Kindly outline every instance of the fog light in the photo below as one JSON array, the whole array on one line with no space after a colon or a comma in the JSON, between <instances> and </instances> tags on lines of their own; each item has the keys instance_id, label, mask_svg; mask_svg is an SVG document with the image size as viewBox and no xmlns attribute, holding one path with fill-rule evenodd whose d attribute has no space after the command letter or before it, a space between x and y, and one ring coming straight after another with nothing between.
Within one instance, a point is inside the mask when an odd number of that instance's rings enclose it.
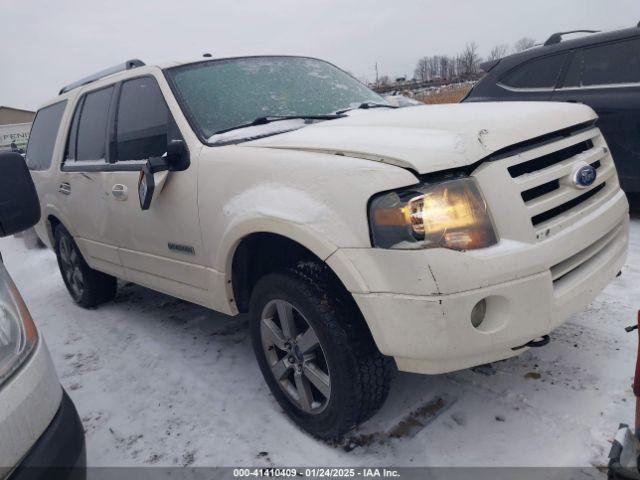
<instances>
[{"instance_id":1,"label":"fog light","mask_svg":"<svg viewBox=\"0 0 640 480\"><path fill-rule=\"evenodd\" d=\"M486 310L486 301L487 300L483 299L477 303L472 310L471 315L471 322L474 327L477 328L481 325L485 318Z\"/></svg>"}]
</instances>

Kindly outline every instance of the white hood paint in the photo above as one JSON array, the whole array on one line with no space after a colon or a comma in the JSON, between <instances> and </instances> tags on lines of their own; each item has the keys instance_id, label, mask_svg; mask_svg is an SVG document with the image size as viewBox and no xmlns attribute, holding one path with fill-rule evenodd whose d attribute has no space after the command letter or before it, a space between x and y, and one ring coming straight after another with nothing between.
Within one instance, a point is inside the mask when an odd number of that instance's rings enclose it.
<instances>
[{"instance_id":1,"label":"white hood paint","mask_svg":"<svg viewBox=\"0 0 640 480\"><path fill-rule=\"evenodd\" d=\"M347 118L322 122L290 132L240 144L244 147L261 147L319 152L373 160L413 169L421 174L469 165L505 147L596 118L595 112L587 106L563 103L541 102L494 102L490 103L471 103L424 106L394 110L380 109L361 111Z\"/></svg>"}]
</instances>

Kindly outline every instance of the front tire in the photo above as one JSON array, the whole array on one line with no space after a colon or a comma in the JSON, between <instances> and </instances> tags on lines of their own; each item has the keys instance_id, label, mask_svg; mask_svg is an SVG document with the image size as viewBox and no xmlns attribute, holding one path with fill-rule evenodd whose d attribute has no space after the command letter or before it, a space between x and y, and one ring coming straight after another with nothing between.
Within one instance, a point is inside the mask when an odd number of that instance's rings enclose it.
<instances>
[{"instance_id":1,"label":"front tire","mask_svg":"<svg viewBox=\"0 0 640 480\"><path fill-rule=\"evenodd\" d=\"M55 250L61 274L66 287L74 301L83 308L90 308L111 300L115 297L117 288L117 278L90 268L84 259L72 236L62 225L58 225L55 230Z\"/></svg>"},{"instance_id":2,"label":"front tire","mask_svg":"<svg viewBox=\"0 0 640 480\"><path fill-rule=\"evenodd\" d=\"M257 282L251 297L251 334L255 354L266 382L275 398L288 415L302 428L314 436L325 440L334 441L371 416L381 407L388 395L391 369L388 359L379 353L352 299L333 285L321 264L299 266L285 273L267 274Z\"/></svg>"}]
</instances>

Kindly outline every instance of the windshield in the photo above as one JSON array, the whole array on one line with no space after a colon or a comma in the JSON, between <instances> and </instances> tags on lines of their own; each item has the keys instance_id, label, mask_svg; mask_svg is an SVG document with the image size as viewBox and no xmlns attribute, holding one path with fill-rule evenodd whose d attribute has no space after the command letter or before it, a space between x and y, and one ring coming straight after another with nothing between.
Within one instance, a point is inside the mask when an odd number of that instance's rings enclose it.
<instances>
[{"instance_id":1,"label":"windshield","mask_svg":"<svg viewBox=\"0 0 640 480\"><path fill-rule=\"evenodd\" d=\"M309 116L328 115L342 109L352 108L367 102L387 104L385 100L345 72L326 62L314 59L295 57L251 57L211 61L167 69L167 75L174 87L178 99L203 138L207 139L216 133L249 123L258 118L274 116Z\"/></svg>"}]
</instances>

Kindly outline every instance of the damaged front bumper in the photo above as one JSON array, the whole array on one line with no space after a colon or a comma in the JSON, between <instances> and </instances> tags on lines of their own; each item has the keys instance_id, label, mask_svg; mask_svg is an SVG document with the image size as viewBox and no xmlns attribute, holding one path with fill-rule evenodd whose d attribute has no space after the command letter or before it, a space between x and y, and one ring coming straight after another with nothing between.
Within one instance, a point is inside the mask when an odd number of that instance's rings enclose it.
<instances>
[{"instance_id":1,"label":"damaged front bumper","mask_svg":"<svg viewBox=\"0 0 640 480\"><path fill-rule=\"evenodd\" d=\"M428 374L449 372L507 358L521 353L526 349L514 349L550 332L590 302L620 271L624 263L628 246L628 203L622 191L568 228L545 240L533 244L502 239L496 246L477 251L459 252L441 249L410 251L375 249L342 249L328 259L328 264L338 272L350 271L356 280L347 285L367 321L377 346L383 354L393 356L400 370ZM471 311L482 299L487 303L483 322L476 329L471 322Z\"/></svg>"}]
</instances>

